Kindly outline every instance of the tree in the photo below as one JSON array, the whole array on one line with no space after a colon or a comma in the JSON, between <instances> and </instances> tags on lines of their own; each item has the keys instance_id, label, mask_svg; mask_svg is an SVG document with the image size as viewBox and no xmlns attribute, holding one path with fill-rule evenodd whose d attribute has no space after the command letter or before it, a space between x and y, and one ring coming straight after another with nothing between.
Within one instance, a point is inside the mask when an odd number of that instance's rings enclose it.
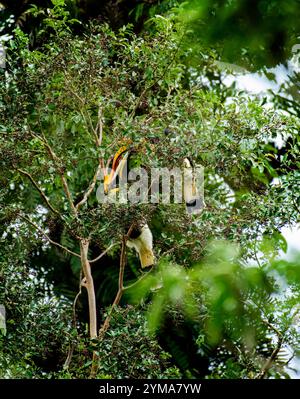
<instances>
[{"instance_id":1,"label":"tree","mask_svg":"<svg viewBox=\"0 0 300 399\"><path fill-rule=\"evenodd\" d=\"M293 183L288 178L286 188L269 185L277 174L269 158L267 141L279 134L296 137L300 120L265 110L257 101L248 99L244 94L234 93L233 101L225 106L221 90L201 86L196 75L207 62L205 54L197 73L184 62L188 55L180 43L183 32L169 19L159 16L153 20L153 29L137 37L129 26L114 32L106 25L92 24L82 36L74 36L69 28L65 10L56 8L44 22L55 33L40 49L30 50L28 36L18 28L8 50L7 71L3 71L0 90L1 162L2 232L12 237L17 232L20 248L29 248L31 265L53 282L56 294L74 299L74 309L85 288L89 304L81 307L89 312L89 349L93 351L92 374L102 367L101 352L118 304L137 303L143 298L150 306L150 327L155 330L185 375L219 377L265 377L285 344L296 346L297 333L294 327L297 313L295 307L299 295L294 263L285 265L272 261L279 249L284 249L285 243L279 231L280 227L299 218L297 203L289 191ZM112 205L99 204L95 194L99 172L107 161L123 145L132 145L135 150L134 164L150 167L172 167L178 165L186 155L205 167L206 175L205 193L207 208L199 218L188 217L183 205L123 204ZM135 255L129 252L126 269L126 243L128 231L141 218L146 219L154 233L158 270L142 276ZM185 335L187 323L193 324L190 333L202 359L207 359L213 367L195 370L167 330L170 323ZM295 297L289 301L287 297L273 298L277 291L272 271L275 267L291 286ZM233 241L239 248L225 245L209 246L210 240ZM99 313L107 298L112 306L105 317ZM113 284L109 294L105 293L104 275ZM284 375L284 369L274 369L275 376ZM249 258L258 265L245 267ZM75 348L72 343L67 366ZM296 156L299 149L291 148L290 153ZM275 307L280 315L272 319ZM75 288L79 278L79 291L76 296ZM3 246L4 255L11 250ZM41 262L47 271L41 271ZM274 346L274 333L278 339Z\"/></svg>"}]
</instances>

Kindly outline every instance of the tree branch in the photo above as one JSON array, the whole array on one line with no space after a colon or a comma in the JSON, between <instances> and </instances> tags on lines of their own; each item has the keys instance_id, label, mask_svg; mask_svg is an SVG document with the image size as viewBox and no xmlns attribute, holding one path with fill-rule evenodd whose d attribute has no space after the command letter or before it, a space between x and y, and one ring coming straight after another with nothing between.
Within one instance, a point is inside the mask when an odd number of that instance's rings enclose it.
<instances>
[{"instance_id":1,"label":"tree branch","mask_svg":"<svg viewBox=\"0 0 300 399\"><path fill-rule=\"evenodd\" d=\"M271 328L276 334L279 338L284 336L283 335L275 326L273 326L269 321L265 320L262 320L264 324L265 324Z\"/></svg>"},{"instance_id":2,"label":"tree branch","mask_svg":"<svg viewBox=\"0 0 300 399\"><path fill-rule=\"evenodd\" d=\"M76 307L79 296L82 294L82 286L84 286L82 278L82 268L80 272L79 283L79 290L73 302L72 309L73 316L72 323L74 329L76 329ZM70 365L72 358L74 350L75 345L73 341L69 346L68 354L63 367L64 369L68 369Z\"/></svg>"},{"instance_id":3,"label":"tree branch","mask_svg":"<svg viewBox=\"0 0 300 399\"><path fill-rule=\"evenodd\" d=\"M255 379L264 379L264 378L274 362L282 346L283 342L283 336L279 336L281 337L278 337L278 341L277 344L270 357L266 362L262 368L262 370L256 375Z\"/></svg>"},{"instance_id":4,"label":"tree branch","mask_svg":"<svg viewBox=\"0 0 300 399\"><path fill-rule=\"evenodd\" d=\"M151 267L151 269L145 273L137 280L133 283L127 286L123 287L123 292L124 292L133 288L136 286L143 280L153 271L153 267Z\"/></svg>"},{"instance_id":5,"label":"tree branch","mask_svg":"<svg viewBox=\"0 0 300 399\"><path fill-rule=\"evenodd\" d=\"M125 266L126 254L126 239L124 235L122 238L122 244L120 260L119 278L118 285L118 291L115 298L110 310L110 311L105 320L99 332L99 339L102 339L104 336L109 327L111 318L112 317L112 313L114 309L119 303L121 299L123 292L123 283Z\"/></svg>"},{"instance_id":6,"label":"tree branch","mask_svg":"<svg viewBox=\"0 0 300 399\"><path fill-rule=\"evenodd\" d=\"M93 263L99 260L100 259L114 247L120 244L118 243L114 243L112 244L97 257L92 260L89 261L89 263Z\"/></svg>"},{"instance_id":7,"label":"tree branch","mask_svg":"<svg viewBox=\"0 0 300 399\"><path fill-rule=\"evenodd\" d=\"M103 133L103 129L102 114L102 110L101 105L99 105L98 114L98 121L95 130L96 134L99 133L99 136L97 136L97 140L96 143L98 147L100 147L102 143Z\"/></svg>"},{"instance_id":8,"label":"tree branch","mask_svg":"<svg viewBox=\"0 0 300 399\"><path fill-rule=\"evenodd\" d=\"M89 197L93 191L95 187L97 180L98 177L102 168L102 166L99 162L99 164L96 171L91 183L84 195L83 199L79 202L77 204L75 207L77 211L78 211L80 207L86 203Z\"/></svg>"},{"instance_id":9,"label":"tree branch","mask_svg":"<svg viewBox=\"0 0 300 399\"><path fill-rule=\"evenodd\" d=\"M83 109L81 108L79 108L79 110L83 118L87 128L89 127L93 134L95 140L97 145L98 140L98 136L96 130L93 125L92 121L89 114L86 110L86 104L85 100L81 98L74 88L71 86L66 73L65 72L66 81L65 81L68 88L71 93L72 94L77 98L82 105Z\"/></svg>"},{"instance_id":10,"label":"tree branch","mask_svg":"<svg viewBox=\"0 0 300 399\"><path fill-rule=\"evenodd\" d=\"M77 216L77 210L74 205L68 184L65 177L60 164L61 161L57 156L49 144L44 134L43 133L43 138L31 132L31 134L42 142L46 147L52 159L58 170L61 177L63 188L69 203L72 211L75 216Z\"/></svg>"},{"instance_id":11,"label":"tree branch","mask_svg":"<svg viewBox=\"0 0 300 399\"><path fill-rule=\"evenodd\" d=\"M263 320L264 323L270 328L274 331L278 338L277 344L271 355L267 360L261 370L256 376L255 379L263 379L266 375L268 371L272 366L282 346L284 339L284 335L275 327L268 321L267 320Z\"/></svg>"},{"instance_id":12,"label":"tree branch","mask_svg":"<svg viewBox=\"0 0 300 399\"><path fill-rule=\"evenodd\" d=\"M114 308L118 305L120 301L124 291L124 274L126 259L126 243L129 237L134 226L133 222L126 235L123 235L122 239L122 243L120 259L119 275L118 286L118 291L115 298L110 310L110 311L103 324L99 331L99 339L102 339L104 336L109 327L110 322Z\"/></svg>"},{"instance_id":13,"label":"tree branch","mask_svg":"<svg viewBox=\"0 0 300 399\"><path fill-rule=\"evenodd\" d=\"M146 87L144 89L140 95L133 109L129 115L129 117L130 119L134 117L137 110L146 93L153 87L164 77L168 70L171 66L175 59L179 49L179 47L177 47L177 48L174 52L173 56L170 61L166 66L162 73L154 79L153 83ZM155 72L158 67L157 66L153 72L154 74Z\"/></svg>"},{"instance_id":14,"label":"tree branch","mask_svg":"<svg viewBox=\"0 0 300 399\"><path fill-rule=\"evenodd\" d=\"M62 216L59 211L56 210L51 204L42 190L33 178L29 173L23 170L18 168L17 170L22 174L28 177L31 182L37 190L45 202L48 207L52 212L56 214L62 219L63 219Z\"/></svg>"},{"instance_id":15,"label":"tree branch","mask_svg":"<svg viewBox=\"0 0 300 399\"><path fill-rule=\"evenodd\" d=\"M32 221L23 215L19 214L19 216L33 226L37 231L41 232L48 241L52 244L62 249L68 253L72 255L80 258L80 255L70 250L64 246L52 240L41 228Z\"/></svg>"}]
</instances>

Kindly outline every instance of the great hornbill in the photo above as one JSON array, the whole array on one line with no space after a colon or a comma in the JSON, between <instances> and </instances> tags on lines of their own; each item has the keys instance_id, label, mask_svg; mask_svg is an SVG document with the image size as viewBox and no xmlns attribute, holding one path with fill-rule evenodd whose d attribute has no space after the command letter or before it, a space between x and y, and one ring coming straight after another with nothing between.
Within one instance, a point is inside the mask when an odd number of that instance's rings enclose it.
<instances>
[{"instance_id":1,"label":"great hornbill","mask_svg":"<svg viewBox=\"0 0 300 399\"><path fill-rule=\"evenodd\" d=\"M142 269L154 265L155 259L153 252L153 238L152 233L148 225L145 221L140 221L135 223L125 244L130 248L134 248L138 254ZM113 159L110 173L108 173L108 168L106 168L104 175L104 194L109 195L119 190L119 188L115 187L117 184L117 178L123 178L124 169L127 163L131 151L128 147L124 146L118 150Z\"/></svg>"},{"instance_id":2,"label":"great hornbill","mask_svg":"<svg viewBox=\"0 0 300 399\"><path fill-rule=\"evenodd\" d=\"M108 164L104 171L104 193L107 195L118 190L119 189L115 187L117 178L123 177L122 176L123 172L127 162L130 152L130 151L127 146L122 146L117 152L114 157L113 159L111 168L110 173L108 173L108 169L110 162Z\"/></svg>"},{"instance_id":3,"label":"great hornbill","mask_svg":"<svg viewBox=\"0 0 300 399\"><path fill-rule=\"evenodd\" d=\"M200 214L203 209L205 205L204 202L203 197L198 191L196 183L195 168L190 158L186 157L183 162L184 170L184 198L187 212L190 214Z\"/></svg>"}]
</instances>

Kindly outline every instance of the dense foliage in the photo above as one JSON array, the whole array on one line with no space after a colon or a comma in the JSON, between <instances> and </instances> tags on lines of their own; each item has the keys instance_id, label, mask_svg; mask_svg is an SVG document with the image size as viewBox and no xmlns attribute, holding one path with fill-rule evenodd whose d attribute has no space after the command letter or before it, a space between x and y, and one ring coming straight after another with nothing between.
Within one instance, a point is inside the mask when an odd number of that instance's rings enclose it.
<instances>
[{"instance_id":1,"label":"dense foliage","mask_svg":"<svg viewBox=\"0 0 300 399\"><path fill-rule=\"evenodd\" d=\"M278 254L288 246L279 229L299 222L300 175L299 170L299 112L278 112L264 106L265 99L254 98L222 83L223 76L215 62L217 48L211 47L211 36L202 45L195 64L194 50L186 48L186 27L178 13L153 17L138 36L130 24L113 31L109 25L93 21L76 31L78 23L64 6L64 1L55 0L39 25L37 47L32 46L30 34L17 27L8 43L6 69L0 69L0 220L0 282L0 301L7 309L7 332L0 336L0 376L5 377L26 377L87 378L91 373L100 378L166 378L181 377L232 378L288 378L288 365L292 357L299 355L299 258L290 261L278 260ZM135 166L173 168L187 156L205 168L205 208L200 216L189 216L182 204L131 204L105 205L97 203L96 193L99 162L106 161L123 145L133 146ZM153 233L157 265L148 273L141 272L135 252L127 250L127 263L125 268L123 239L131 223L142 218L146 219ZM97 336L91 336L91 301L86 298L82 277L86 270L85 260L91 261L93 289L96 295ZM280 137L286 144L280 149L276 144ZM89 250L83 258L83 244L87 242ZM278 95L274 105L283 108ZM123 298L114 298L119 288ZM44 13L33 7L32 14Z\"/></svg>"}]
</instances>

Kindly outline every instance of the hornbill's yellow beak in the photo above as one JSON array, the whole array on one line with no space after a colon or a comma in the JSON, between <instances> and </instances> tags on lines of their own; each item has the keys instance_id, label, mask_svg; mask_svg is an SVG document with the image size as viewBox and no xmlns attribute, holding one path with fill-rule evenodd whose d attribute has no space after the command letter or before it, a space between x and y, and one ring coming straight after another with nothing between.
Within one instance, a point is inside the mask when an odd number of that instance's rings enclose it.
<instances>
[{"instance_id":1,"label":"hornbill's yellow beak","mask_svg":"<svg viewBox=\"0 0 300 399\"><path fill-rule=\"evenodd\" d=\"M118 187L113 189L111 187L115 180L118 175L122 178L122 173L128 157L129 153L128 148L127 146L123 146L118 150L113 159L111 170L109 174L107 172L107 167L104 174L104 192L107 196L110 192L114 191L118 191Z\"/></svg>"}]
</instances>

